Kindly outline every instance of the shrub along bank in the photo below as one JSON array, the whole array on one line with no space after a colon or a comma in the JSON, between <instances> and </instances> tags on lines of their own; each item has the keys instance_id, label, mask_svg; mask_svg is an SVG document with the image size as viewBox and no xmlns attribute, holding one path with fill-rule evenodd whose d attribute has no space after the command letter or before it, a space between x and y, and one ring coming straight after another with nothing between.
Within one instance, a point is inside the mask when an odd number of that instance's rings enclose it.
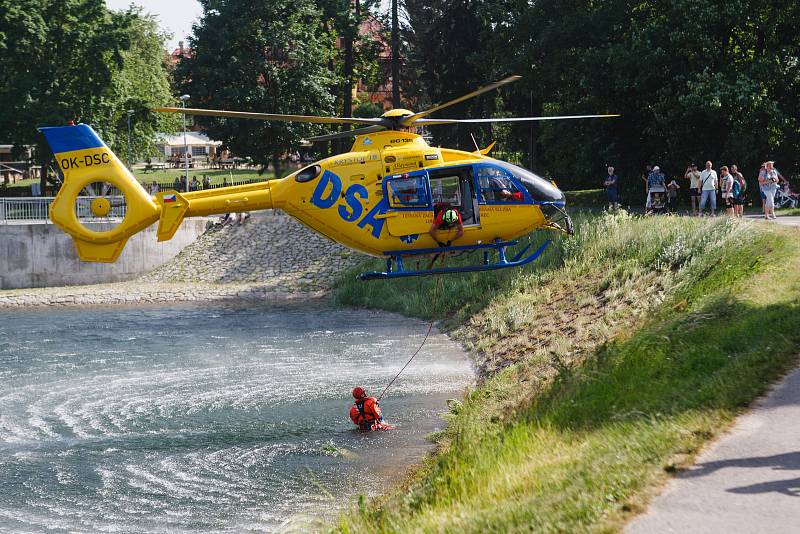
<instances>
[{"instance_id":1,"label":"shrub along bank","mask_svg":"<svg viewBox=\"0 0 800 534\"><path fill-rule=\"evenodd\" d=\"M724 219L640 218L621 213L582 217L575 237L560 239L538 267L442 278L438 297L433 298L434 278L362 283L346 278L332 299L339 304L379 307L425 318L440 318L452 334L473 350L483 382L450 412L448 429L437 437L439 450L404 488L343 516L335 528L343 532L614 531L632 514L641 510L651 491L673 471L689 463L701 446L729 425L733 418L797 361L800 251L795 229Z\"/></svg>"}]
</instances>

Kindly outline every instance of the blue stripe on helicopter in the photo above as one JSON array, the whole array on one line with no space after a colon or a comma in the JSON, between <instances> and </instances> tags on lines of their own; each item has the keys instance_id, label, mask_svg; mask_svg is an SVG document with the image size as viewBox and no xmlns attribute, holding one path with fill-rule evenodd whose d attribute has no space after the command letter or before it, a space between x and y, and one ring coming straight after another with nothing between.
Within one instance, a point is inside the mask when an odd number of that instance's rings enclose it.
<instances>
[{"instance_id":1,"label":"blue stripe on helicopter","mask_svg":"<svg viewBox=\"0 0 800 534\"><path fill-rule=\"evenodd\" d=\"M104 147L104 143L90 126L83 124L78 125L74 125L55 127L42 127L38 129L44 134L54 154Z\"/></svg>"}]
</instances>

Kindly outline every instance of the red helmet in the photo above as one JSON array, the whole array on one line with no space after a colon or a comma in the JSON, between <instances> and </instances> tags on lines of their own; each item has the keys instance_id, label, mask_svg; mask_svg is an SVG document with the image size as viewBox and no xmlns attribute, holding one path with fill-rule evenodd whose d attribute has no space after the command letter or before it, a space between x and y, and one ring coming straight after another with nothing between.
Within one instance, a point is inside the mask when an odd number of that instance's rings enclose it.
<instances>
[{"instance_id":1,"label":"red helmet","mask_svg":"<svg viewBox=\"0 0 800 534\"><path fill-rule=\"evenodd\" d=\"M352 394L355 399L359 399L363 398L367 396L366 392L362 387L358 386L352 390Z\"/></svg>"}]
</instances>

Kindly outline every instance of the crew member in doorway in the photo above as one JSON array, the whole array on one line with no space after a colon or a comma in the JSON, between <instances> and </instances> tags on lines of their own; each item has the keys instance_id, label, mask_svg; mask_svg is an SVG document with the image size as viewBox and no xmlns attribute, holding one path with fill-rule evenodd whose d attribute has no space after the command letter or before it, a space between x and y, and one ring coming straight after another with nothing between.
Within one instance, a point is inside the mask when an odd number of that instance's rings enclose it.
<instances>
[{"instance_id":1,"label":"crew member in doorway","mask_svg":"<svg viewBox=\"0 0 800 534\"><path fill-rule=\"evenodd\" d=\"M446 247L451 245L453 241L458 240L464 233L464 229L461 215L458 210L448 204L444 203L443 204L435 206L434 211L435 215L433 224L430 228L429 233L440 247ZM437 238L437 231L450 231L453 227L457 228L457 232L453 239L444 243Z\"/></svg>"},{"instance_id":2,"label":"crew member in doorway","mask_svg":"<svg viewBox=\"0 0 800 534\"><path fill-rule=\"evenodd\" d=\"M382 413L378 401L375 397L368 396L364 388L358 386L353 389L352 394L355 400L353 405L350 410L350 417L354 424L358 426L361 430L379 430L384 425Z\"/></svg>"}]
</instances>

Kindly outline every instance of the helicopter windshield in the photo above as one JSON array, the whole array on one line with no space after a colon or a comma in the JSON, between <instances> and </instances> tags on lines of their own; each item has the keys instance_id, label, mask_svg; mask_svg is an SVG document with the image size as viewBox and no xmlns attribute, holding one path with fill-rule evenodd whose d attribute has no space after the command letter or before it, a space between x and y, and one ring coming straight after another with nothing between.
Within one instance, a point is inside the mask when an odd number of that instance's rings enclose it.
<instances>
[{"instance_id":1,"label":"helicopter windshield","mask_svg":"<svg viewBox=\"0 0 800 534\"><path fill-rule=\"evenodd\" d=\"M495 161L493 164L504 169L509 172L517 178L536 202L565 202L564 194L555 186L549 181L523 168L501 161Z\"/></svg>"}]
</instances>

